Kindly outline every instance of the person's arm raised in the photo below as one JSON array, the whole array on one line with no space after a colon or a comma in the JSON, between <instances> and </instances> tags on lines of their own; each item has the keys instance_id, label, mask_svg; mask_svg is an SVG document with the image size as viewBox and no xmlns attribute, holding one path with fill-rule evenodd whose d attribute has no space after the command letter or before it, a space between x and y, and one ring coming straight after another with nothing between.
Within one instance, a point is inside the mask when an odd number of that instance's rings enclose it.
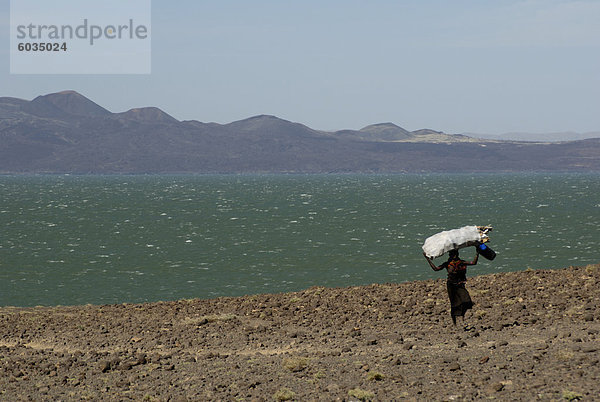
<instances>
[{"instance_id":1,"label":"person's arm raised","mask_svg":"<svg viewBox=\"0 0 600 402\"><path fill-rule=\"evenodd\" d=\"M475 258L470 262L466 264L470 265L476 265L478 261L479 254L479 250L477 250Z\"/></svg>"},{"instance_id":2,"label":"person's arm raised","mask_svg":"<svg viewBox=\"0 0 600 402\"><path fill-rule=\"evenodd\" d=\"M426 259L431 267L434 271L438 271L442 269L444 268L440 266L441 267L436 266L431 259L427 256L425 252L423 252L423 254Z\"/></svg>"}]
</instances>

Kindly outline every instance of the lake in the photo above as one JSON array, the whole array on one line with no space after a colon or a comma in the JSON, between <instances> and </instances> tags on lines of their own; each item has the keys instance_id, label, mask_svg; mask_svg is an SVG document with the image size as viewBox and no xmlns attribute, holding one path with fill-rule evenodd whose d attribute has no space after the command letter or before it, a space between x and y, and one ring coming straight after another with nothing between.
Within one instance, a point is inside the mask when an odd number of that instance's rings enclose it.
<instances>
[{"instance_id":1,"label":"lake","mask_svg":"<svg viewBox=\"0 0 600 402\"><path fill-rule=\"evenodd\" d=\"M0 176L0 305L24 306L45 305L100 304L200 298L292 291L314 286L332 287L439 278L446 274L430 270L420 249L425 238L439 231L469 225L493 225L490 245L498 254L494 262L480 258L480 264L469 269L469 276L478 274L598 263L597 249L600 220L600 175L596 174L527 174L325 175L181 175L137 176ZM460 251L463 258L470 259L475 255L473 248Z\"/></svg>"}]
</instances>

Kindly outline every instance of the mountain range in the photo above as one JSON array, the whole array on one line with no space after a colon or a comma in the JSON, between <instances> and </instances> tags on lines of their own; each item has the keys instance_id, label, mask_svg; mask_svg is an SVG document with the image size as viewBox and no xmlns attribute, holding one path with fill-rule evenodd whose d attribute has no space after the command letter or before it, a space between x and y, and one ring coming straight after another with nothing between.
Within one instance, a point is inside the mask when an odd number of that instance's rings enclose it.
<instances>
[{"instance_id":1,"label":"mountain range","mask_svg":"<svg viewBox=\"0 0 600 402\"><path fill-rule=\"evenodd\" d=\"M600 171L600 138L552 143L513 141L475 138L467 135L454 135L428 129L409 131L392 123L373 124L358 130L321 131L269 115L260 115L226 124L206 123L194 120L180 121L156 107L135 108L121 113L113 113L75 91L64 91L36 97L32 101L0 96L0 173L140 174L145 173L315 173L358 172L362 173L441 172L586 171Z\"/></svg>"}]
</instances>

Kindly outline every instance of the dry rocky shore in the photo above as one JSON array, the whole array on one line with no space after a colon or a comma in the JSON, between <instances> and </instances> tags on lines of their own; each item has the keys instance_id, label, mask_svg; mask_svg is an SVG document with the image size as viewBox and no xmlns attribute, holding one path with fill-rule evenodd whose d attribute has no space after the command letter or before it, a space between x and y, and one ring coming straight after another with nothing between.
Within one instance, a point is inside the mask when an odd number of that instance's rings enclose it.
<instances>
[{"instance_id":1,"label":"dry rocky shore","mask_svg":"<svg viewBox=\"0 0 600 402\"><path fill-rule=\"evenodd\" d=\"M206 300L72 307L0 308L0 400L116 400L156 401L217 400L301 400L477 400L491 398L502 400L600 400L600 265L505 273L471 277L467 286L476 305L466 319L473 329L452 328L444 279L397 284L387 284L335 289L316 287L299 292Z\"/></svg>"}]
</instances>

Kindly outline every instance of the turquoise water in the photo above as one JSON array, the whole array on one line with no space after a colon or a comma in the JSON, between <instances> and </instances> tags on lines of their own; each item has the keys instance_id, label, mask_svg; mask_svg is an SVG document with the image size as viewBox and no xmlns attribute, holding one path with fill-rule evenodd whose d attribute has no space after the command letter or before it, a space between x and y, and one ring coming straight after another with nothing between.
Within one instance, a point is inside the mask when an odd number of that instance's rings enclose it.
<instances>
[{"instance_id":1,"label":"turquoise water","mask_svg":"<svg viewBox=\"0 0 600 402\"><path fill-rule=\"evenodd\" d=\"M419 249L425 238L436 232L469 224L494 226L491 246L499 255L493 262L482 259L470 274L598 263L597 243L600 220L600 175L590 174L555 174L437 175L247 175L173 176L0 176L0 304L21 306L120 303L239 295L297 290L313 286L345 286L443 277L444 273L431 271ZM460 255L470 259L475 253L467 248Z\"/></svg>"}]
</instances>

